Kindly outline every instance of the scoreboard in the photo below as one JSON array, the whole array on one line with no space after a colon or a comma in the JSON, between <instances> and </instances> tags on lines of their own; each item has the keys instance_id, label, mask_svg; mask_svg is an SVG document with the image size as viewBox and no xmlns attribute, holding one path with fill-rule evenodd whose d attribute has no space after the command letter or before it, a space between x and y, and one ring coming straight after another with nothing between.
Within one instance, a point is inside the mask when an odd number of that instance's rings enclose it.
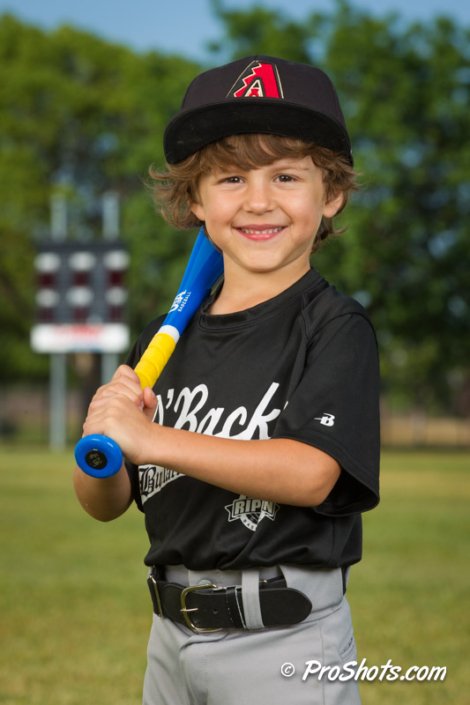
<instances>
[{"instance_id":1,"label":"scoreboard","mask_svg":"<svg viewBox=\"0 0 470 705\"><path fill-rule=\"evenodd\" d=\"M129 348L129 329L125 322L127 295L125 280L129 262L129 255L122 243L115 239L82 243L52 240L41 244L38 248L35 264L37 283L36 306L36 321L31 330L31 346L37 353L62 353L88 351L99 353L120 353Z\"/></svg>"}]
</instances>

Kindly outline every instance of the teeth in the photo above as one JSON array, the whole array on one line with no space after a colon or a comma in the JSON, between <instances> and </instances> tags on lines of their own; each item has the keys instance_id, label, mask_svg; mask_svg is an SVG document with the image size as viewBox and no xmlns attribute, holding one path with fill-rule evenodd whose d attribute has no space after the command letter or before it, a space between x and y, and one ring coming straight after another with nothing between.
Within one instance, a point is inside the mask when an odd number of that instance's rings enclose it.
<instances>
[{"instance_id":1,"label":"teeth","mask_svg":"<svg viewBox=\"0 0 470 705\"><path fill-rule=\"evenodd\" d=\"M274 234L281 231L284 228L280 227L273 227L275 228L263 229L259 229L241 228L243 232L249 235L269 235Z\"/></svg>"}]
</instances>

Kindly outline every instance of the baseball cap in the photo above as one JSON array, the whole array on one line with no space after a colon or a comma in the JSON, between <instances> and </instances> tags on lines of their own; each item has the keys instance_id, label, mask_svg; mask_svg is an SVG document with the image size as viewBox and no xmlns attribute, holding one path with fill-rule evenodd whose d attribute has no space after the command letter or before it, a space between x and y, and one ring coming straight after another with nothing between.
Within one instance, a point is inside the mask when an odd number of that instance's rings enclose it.
<instances>
[{"instance_id":1,"label":"baseball cap","mask_svg":"<svg viewBox=\"0 0 470 705\"><path fill-rule=\"evenodd\" d=\"M253 133L270 134L297 138L326 147L341 154L352 164L351 145L344 118L334 86L328 76L320 69L309 65L268 56L258 55L243 58L202 73L193 80L186 91L180 110L167 125L164 135L164 152L168 163L173 164L180 162L207 145L231 135Z\"/></svg>"}]
</instances>

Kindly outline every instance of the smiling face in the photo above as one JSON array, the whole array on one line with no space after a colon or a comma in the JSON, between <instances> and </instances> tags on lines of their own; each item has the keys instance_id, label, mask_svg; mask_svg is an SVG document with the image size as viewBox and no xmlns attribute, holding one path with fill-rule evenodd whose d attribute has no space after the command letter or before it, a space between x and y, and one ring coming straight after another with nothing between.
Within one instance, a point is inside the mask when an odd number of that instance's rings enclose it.
<instances>
[{"instance_id":1,"label":"smiling face","mask_svg":"<svg viewBox=\"0 0 470 705\"><path fill-rule=\"evenodd\" d=\"M215 244L223 251L226 276L235 271L249 273L273 273L280 270L289 271L293 282L310 269L310 256L314 240L323 216L332 218L343 204L343 194L336 195L327 202L322 170L316 166L310 156L300 158L283 158L258 168L244 170L239 167L217 168L200 178L197 191L197 200L192 205L192 211L197 218L205 223L206 230Z\"/></svg>"}]
</instances>

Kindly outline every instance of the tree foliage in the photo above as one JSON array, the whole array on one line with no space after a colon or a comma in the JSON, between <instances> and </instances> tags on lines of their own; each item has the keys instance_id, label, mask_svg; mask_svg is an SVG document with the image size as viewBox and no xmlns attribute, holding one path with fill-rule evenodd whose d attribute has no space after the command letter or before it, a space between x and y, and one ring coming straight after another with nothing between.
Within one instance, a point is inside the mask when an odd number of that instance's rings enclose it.
<instances>
[{"instance_id":1,"label":"tree foliage","mask_svg":"<svg viewBox=\"0 0 470 705\"><path fill-rule=\"evenodd\" d=\"M4 330L0 374L5 379L45 375L45 360L29 351L29 332L34 316L34 270L35 241L49 236L49 207L51 194L58 191L67 195L70 213L70 237L85 239L99 237L101 226L101 197L108 190L118 191L123 205L122 234L130 249L132 265L129 281L131 292L131 313L134 332L167 305L190 244L188 236L173 233L155 214L145 182L150 164L162 162L162 134L165 123L177 108L187 84L201 68L183 58L152 53L140 55L91 35L65 26L49 34L5 14L0 21L0 184L3 206L0 212L0 231L3 245L0 257L0 292L3 302L0 312L0 326Z\"/></svg>"},{"instance_id":2,"label":"tree foliage","mask_svg":"<svg viewBox=\"0 0 470 705\"><path fill-rule=\"evenodd\" d=\"M470 122L469 113L470 81L470 31L441 16L431 22L407 25L396 15L380 17L355 8L343 0L338 0L331 14L313 13L301 23L289 23L276 12L255 6L250 12L226 9L224 3L218 0L212 3L226 33L213 50L232 59L244 54L265 54L317 64L328 72L337 87L353 141L355 165L361 176L361 191L354 196L341 219L347 234L325 245L315 259L316 266L342 289L356 296L369 309L377 329L381 348L385 391L396 399L422 406L453 406L463 411L465 391L468 395L470 347L468 248L470 244ZM278 40L282 24L296 27L290 35Z\"/></svg>"},{"instance_id":3,"label":"tree foliage","mask_svg":"<svg viewBox=\"0 0 470 705\"><path fill-rule=\"evenodd\" d=\"M338 0L331 12L312 13L299 22L276 10L254 5L250 10L228 9L221 0L213 0L212 6L221 26L221 38L211 46L215 63L259 52L323 66L337 86L353 141L355 162L363 184L341 217L347 233L326 243L316 256L315 265L340 288L357 297L369 309L379 335L385 392L411 404L457 409L463 386L468 383L469 329L467 258L470 202L469 89L470 85L469 30L443 17L424 23L405 24L399 16L374 16ZM167 121L177 108L186 85L201 68L183 57L152 52L140 54L67 26L48 33L5 15L0 18L0 188L2 193L0 279L3 378L17 378L45 374L42 359L29 351L28 334L34 314L34 240L47 233L50 195L59 188L70 194L73 236L96 238L99 230L99 197L108 189L118 190L123 205L122 232L132 254L130 319L134 333L157 312L165 309L178 282L192 237L172 231L155 213L144 183L150 163L162 164L162 132Z\"/></svg>"}]
</instances>

